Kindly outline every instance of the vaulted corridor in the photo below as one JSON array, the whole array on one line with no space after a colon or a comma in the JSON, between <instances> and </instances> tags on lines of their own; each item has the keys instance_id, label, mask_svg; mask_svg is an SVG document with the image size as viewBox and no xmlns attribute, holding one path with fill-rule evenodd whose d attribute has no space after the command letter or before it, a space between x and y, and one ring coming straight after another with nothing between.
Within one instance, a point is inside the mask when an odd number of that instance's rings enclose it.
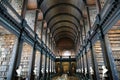
<instances>
[{"instance_id":1,"label":"vaulted corridor","mask_svg":"<svg viewBox=\"0 0 120 80\"><path fill-rule=\"evenodd\" d=\"M120 0L0 0L0 80L120 80Z\"/></svg>"}]
</instances>

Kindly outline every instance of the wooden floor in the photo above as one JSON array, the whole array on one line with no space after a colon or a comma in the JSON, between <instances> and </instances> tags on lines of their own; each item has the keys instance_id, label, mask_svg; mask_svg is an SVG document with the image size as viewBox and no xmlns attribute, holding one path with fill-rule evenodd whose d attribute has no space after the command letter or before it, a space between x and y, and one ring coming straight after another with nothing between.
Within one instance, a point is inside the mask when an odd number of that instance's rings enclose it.
<instances>
[{"instance_id":1,"label":"wooden floor","mask_svg":"<svg viewBox=\"0 0 120 80\"><path fill-rule=\"evenodd\" d=\"M68 74L63 74L62 76L58 76L53 78L52 80L79 80L77 77L71 76L66 75Z\"/></svg>"}]
</instances>

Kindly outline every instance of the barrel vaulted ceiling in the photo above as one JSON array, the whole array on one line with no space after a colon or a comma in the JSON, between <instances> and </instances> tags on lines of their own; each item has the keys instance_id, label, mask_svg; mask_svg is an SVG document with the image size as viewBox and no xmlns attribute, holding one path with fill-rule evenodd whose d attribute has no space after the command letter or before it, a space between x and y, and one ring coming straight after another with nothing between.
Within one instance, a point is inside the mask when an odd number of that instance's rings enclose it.
<instances>
[{"instance_id":1,"label":"barrel vaulted ceiling","mask_svg":"<svg viewBox=\"0 0 120 80\"><path fill-rule=\"evenodd\" d=\"M80 37L80 33L83 32L83 20L86 19L87 19L87 15L85 3L84 2L85 0L28 0L27 9L28 21L30 16L32 18L31 16L35 17L35 11L37 10L41 11L40 12L38 16L38 21L43 20L44 20L45 23L46 21L46 25L47 31L49 28L49 31L52 37L56 43L62 43L68 41L66 40L70 40L71 44L72 46L73 44L73 47L77 45L77 41L81 39L79 39ZM87 5L88 6L95 6L95 0L86 0ZM32 22L27 22L30 23L30 25L34 23L34 18L30 21ZM16 0L12 2L18 1L19 0ZM22 0L21 4L24 1ZM22 4L18 5L19 6ZM64 48L63 45L62 47ZM13 2L12 4L14 4ZM34 26L33 24L32 26ZM83 33L82 35L84 35ZM21 7L20 8L21 10ZM61 41L63 42L60 42Z\"/></svg>"},{"instance_id":2,"label":"barrel vaulted ceiling","mask_svg":"<svg viewBox=\"0 0 120 80\"><path fill-rule=\"evenodd\" d=\"M73 48L76 48L78 41L82 42L80 38L80 36L84 36L85 34L83 32L84 31L83 26L84 28L84 24L87 25L87 23L83 23L83 20L87 19L87 13L86 8L88 5L89 9L94 9L91 7L95 7L95 0L32 0L28 0L26 16L27 23L29 24L31 28L33 28L35 20L36 11L39 10L38 21L45 20L43 21L47 24L43 24L47 27L44 28L47 30L49 30L50 34L50 38L56 43L56 46L58 42L62 43L62 44L68 40L70 40L71 44L72 46L73 44ZM20 15L21 11L23 0L11 0L11 3L12 5ZM90 14L90 16L94 16L94 14ZM80 35L81 33L83 34L81 35ZM64 48L63 45L62 48ZM86 5L85 2L86 1ZM61 41L63 42L60 42Z\"/></svg>"},{"instance_id":3,"label":"barrel vaulted ceiling","mask_svg":"<svg viewBox=\"0 0 120 80\"><path fill-rule=\"evenodd\" d=\"M43 11L44 17L43 17L46 21L48 26L47 26L50 30L52 34L52 36L55 40L56 41L60 39L61 38L66 37L72 39L74 41L78 36L81 24L80 26L80 20L82 17L80 8L82 8L82 5L79 4L83 2L80 0L44 0L41 5L41 10Z\"/></svg>"},{"instance_id":4,"label":"barrel vaulted ceiling","mask_svg":"<svg viewBox=\"0 0 120 80\"><path fill-rule=\"evenodd\" d=\"M79 28L83 26L84 25L80 22L83 21L83 18L86 17L86 13L84 4L83 0L43 0L43 1L40 7L41 7L41 9L43 13L43 17L46 21L47 22L47 26L50 30L51 34L52 32L52 37L54 38L56 42L62 38L70 38L74 42L78 39L80 32L81 28ZM93 0L87 0L88 5L92 6L93 5L95 4L95 1Z\"/></svg>"},{"instance_id":5,"label":"barrel vaulted ceiling","mask_svg":"<svg viewBox=\"0 0 120 80\"><path fill-rule=\"evenodd\" d=\"M54 39L57 44L60 40L62 41L65 40L69 40L68 39L68 38L72 40L71 44L75 43L74 44L73 46L76 46L76 44L78 40L80 37L80 33L81 33L83 29L82 30L83 24L83 19L87 17L87 14L85 5L84 0L28 0L28 5L27 7L29 10L34 9L32 10L38 9L38 5L39 6L39 10L43 13L42 14L40 13L38 17L39 20L43 19L47 23L47 27L50 31L50 33L52 37L52 39ZM95 0L86 0L87 5L90 6L95 6ZM37 2L42 2L41 4ZM65 42L67 41L63 41ZM44 16L41 16L42 15ZM61 40L62 39L64 40Z\"/></svg>"}]
</instances>

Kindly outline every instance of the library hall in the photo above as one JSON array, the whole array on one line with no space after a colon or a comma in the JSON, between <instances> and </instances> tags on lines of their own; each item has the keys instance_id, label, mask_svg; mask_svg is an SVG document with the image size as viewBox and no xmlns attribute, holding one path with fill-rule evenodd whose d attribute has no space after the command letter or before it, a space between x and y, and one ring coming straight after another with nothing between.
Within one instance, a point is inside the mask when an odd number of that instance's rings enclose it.
<instances>
[{"instance_id":1,"label":"library hall","mask_svg":"<svg viewBox=\"0 0 120 80\"><path fill-rule=\"evenodd\" d=\"M0 0L0 80L120 80L120 19L120 0Z\"/></svg>"}]
</instances>

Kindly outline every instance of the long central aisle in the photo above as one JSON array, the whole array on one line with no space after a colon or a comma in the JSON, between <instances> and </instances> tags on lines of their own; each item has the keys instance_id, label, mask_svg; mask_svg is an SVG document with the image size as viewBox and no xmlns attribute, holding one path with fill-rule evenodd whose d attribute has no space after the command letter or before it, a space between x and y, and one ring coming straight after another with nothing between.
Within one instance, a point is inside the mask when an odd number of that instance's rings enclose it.
<instances>
[{"instance_id":1,"label":"long central aisle","mask_svg":"<svg viewBox=\"0 0 120 80\"><path fill-rule=\"evenodd\" d=\"M77 77L73 76L69 76L66 74L61 75L63 76L58 76L53 78L52 80L79 80Z\"/></svg>"}]
</instances>

